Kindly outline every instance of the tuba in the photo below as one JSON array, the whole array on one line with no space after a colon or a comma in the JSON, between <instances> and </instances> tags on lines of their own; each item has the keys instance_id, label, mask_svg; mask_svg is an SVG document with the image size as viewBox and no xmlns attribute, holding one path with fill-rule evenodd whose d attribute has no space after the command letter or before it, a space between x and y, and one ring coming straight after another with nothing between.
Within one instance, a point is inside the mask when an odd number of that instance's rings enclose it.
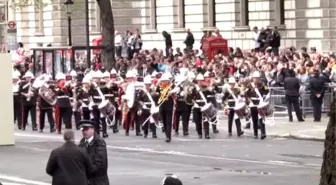
<instances>
[{"instance_id":1,"label":"tuba","mask_svg":"<svg viewBox=\"0 0 336 185\"><path fill-rule=\"evenodd\" d=\"M46 85L42 85L39 89L39 93L38 91L39 96L45 100L45 101L51 105L55 105L56 101L56 97L54 91L53 91Z\"/></svg>"},{"instance_id":2,"label":"tuba","mask_svg":"<svg viewBox=\"0 0 336 185\"><path fill-rule=\"evenodd\" d=\"M183 88L183 96L184 102L188 105L193 105L194 103L193 98L193 94L194 90L196 87L194 83L187 81L189 82L185 82Z\"/></svg>"}]
</instances>

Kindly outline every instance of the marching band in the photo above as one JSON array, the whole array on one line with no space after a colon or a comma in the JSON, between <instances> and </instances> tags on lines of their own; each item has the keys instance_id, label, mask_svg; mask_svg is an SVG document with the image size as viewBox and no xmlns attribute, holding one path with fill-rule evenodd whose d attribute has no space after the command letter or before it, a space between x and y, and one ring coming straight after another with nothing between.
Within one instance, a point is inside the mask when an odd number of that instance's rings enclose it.
<instances>
[{"instance_id":1,"label":"marching band","mask_svg":"<svg viewBox=\"0 0 336 185\"><path fill-rule=\"evenodd\" d=\"M183 73L178 73L173 76L169 73L160 73L154 72L148 76L138 75L137 70L129 70L124 77L118 75L117 71L113 69L109 71L87 71L81 82L77 80L77 73L73 70L68 74L58 73L55 77L56 81L53 81L50 75L44 74L36 78L29 70L21 77L17 71L13 71L14 122L18 124L18 129L25 130L29 112L33 130L43 132L45 125L45 115L47 115L49 126L51 133L56 131L60 134L63 126L67 129L72 129L72 121L79 130L78 122L82 119L95 121L94 129L98 134L102 133L103 138L108 137L108 128L112 129L113 133L118 133L121 126L125 131L125 136L129 135L130 130L135 130L135 135L147 138L150 131L153 138L157 138L157 129L162 129L166 137L166 142L171 142L173 130L179 136L180 123L181 119L183 136L189 136L189 124L192 113L192 119L195 124L197 133L200 138L210 139L210 128L214 134L219 133L217 127L219 123L217 112L218 106L216 95L221 94L224 107L224 112L228 117L228 135L232 137L232 126L235 122L238 137L243 136L242 125L251 117L252 124L255 138L258 138L258 130L260 129L260 139L266 139L265 124L273 114L269 101L269 91L267 86L261 81L259 72L254 72L251 79L237 83L235 77L230 77L227 83L223 83L212 71L196 74L190 70ZM39 125L37 125L36 117L37 108L39 112ZM251 127L250 123L246 123L246 128Z\"/></svg>"}]
</instances>

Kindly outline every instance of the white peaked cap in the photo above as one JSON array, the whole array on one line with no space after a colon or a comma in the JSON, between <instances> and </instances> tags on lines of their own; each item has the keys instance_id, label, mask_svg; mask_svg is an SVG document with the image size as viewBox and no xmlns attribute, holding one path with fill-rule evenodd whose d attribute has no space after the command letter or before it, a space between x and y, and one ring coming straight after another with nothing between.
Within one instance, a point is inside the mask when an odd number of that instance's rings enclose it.
<instances>
[{"instance_id":1,"label":"white peaked cap","mask_svg":"<svg viewBox=\"0 0 336 185\"><path fill-rule=\"evenodd\" d=\"M209 77L210 75L210 74L207 70L204 75L204 77Z\"/></svg>"},{"instance_id":2,"label":"white peaked cap","mask_svg":"<svg viewBox=\"0 0 336 185\"><path fill-rule=\"evenodd\" d=\"M132 69L132 73L134 74L134 77L138 76L138 72L135 68L133 71Z\"/></svg>"},{"instance_id":3,"label":"white peaked cap","mask_svg":"<svg viewBox=\"0 0 336 185\"><path fill-rule=\"evenodd\" d=\"M204 76L202 74L198 74L196 77L197 82L198 81L200 81L204 80Z\"/></svg>"},{"instance_id":4,"label":"white peaked cap","mask_svg":"<svg viewBox=\"0 0 336 185\"><path fill-rule=\"evenodd\" d=\"M91 78L90 75L85 75L82 81L82 83L90 83Z\"/></svg>"},{"instance_id":5,"label":"white peaked cap","mask_svg":"<svg viewBox=\"0 0 336 185\"><path fill-rule=\"evenodd\" d=\"M155 71L153 71L151 75L153 77L155 77L158 73Z\"/></svg>"},{"instance_id":6,"label":"white peaked cap","mask_svg":"<svg viewBox=\"0 0 336 185\"><path fill-rule=\"evenodd\" d=\"M102 78L103 77L103 73L99 70L98 70L94 72L92 78Z\"/></svg>"},{"instance_id":7,"label":"white peaked cap","mask_svg":"<svg viewBox=\"0 0 336 185\"><path fill-rule=\"evenodd\" d=\"M126 78L132 78L136 77L136 73L135 75L134 71L127 71L126 76Z\"/></svg>"},{"instance_id":8,"label":"white peaked cap","mask_svg":"<svg viewBox=\"0 0 336 185\"><path fill-rule=\"evenodd\" d=\"M77 74L75 70L71 70L70 75L70 76L75 77L77 76Z\"/></svg>"},{"instance_id":9,"label":"white peaked cap","mask_svg":"<svg viewBox=\"0 0 336 185\"><path fill-rule=\"evenodd\" d=\"M103 74L103 78L108 77L110 77L110 73L107 71L106 70Z\"/></svg>"},{"instance_id":10,"label":"white peaked cap","mask_svg":"<svg viewBox=\"0 0 336 185\"><path fill-rule=\"evenodd\" d=\"M109 72L112 74L117 74L117 71L114 69L113 69Z\"/></svg>"},{"instance_id":11,"label":"white peaked cap","mask_svg":"<svg viewBox=\"0 0 336 185\"><path fill-rule=\"evenodd\" d=\"M56 80L65 80L65 76L66 77L63 73L59 72L61 73L57 73L57 75L55 77Z\"/></svg>"},{"instance_id":12,"label":"white peaked cap","mask_svg":"<svg viewBox=\"0 0 336 185\"><path fill-rule=\"evenodd\" d=\"M254 71L252 75L253 78L259 78L260 76L260 72L258 71Z\"/></svg>"},{"instance_id":13,"label":"white peaked cap","mask_svg":"<svg viewBox=\"0 0 336 185\"><path fill-rule=\"evenodd\" d=\"M167 73L165 73L161 76L160 81L169 81L170 79L170 77L171 75Z\"/></svg>"},{"instance_id":14,"label":"white peaked cap","mask_svg":"<svg viewBox=\"0 0 336 185\"><path fill-rule=\"evenodd\" d=\"M235 84L236 83L236 79L234 77L230 77L228 81L228 83L232 84L233 82Z\"/></svg>"},{"instance_id":15,"label":"white peaked cap","mask_svg":"<svg viewBox=\"0 0 336 185\"><path fill-rule=\"evenodd\" d=\"M144 84L151 84L152 83L151 78L150 74L149 76L148 74L144 79Z\"/></svg>"},{"instance_id":16,"label":"white peaked cap","mask_svg":"<svg viewBox=\"0 0 336 185\"><path fill-rule=\"evenodd\" d=\"M23 77L26 78L34 78L34 76L32 72L31 71L27 71Z\"/></svg>"}]
</instances>

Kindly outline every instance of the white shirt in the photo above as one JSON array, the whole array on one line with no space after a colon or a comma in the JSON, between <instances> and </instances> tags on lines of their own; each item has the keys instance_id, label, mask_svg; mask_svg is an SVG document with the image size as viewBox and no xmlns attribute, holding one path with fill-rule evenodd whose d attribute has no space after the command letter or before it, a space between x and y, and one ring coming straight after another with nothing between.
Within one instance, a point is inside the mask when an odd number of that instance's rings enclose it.
<instances>
[{"instance_id":1,"label":"white shirt","mask_svg":"<svg viewBox=\"0 0 336 185\"><path fill-rule=\"evenodd\" d=\"M94 136L89 137L91 138L84 140L88 143L92 143L91 142L94 138Z\"/></svg>"},{"instance_id":2,"label":"white shirt","mask_svg":"<svg viewBox=\"0 0 336 185\"><path fill-rule=\"evenodd\" d=\"M122 39L121 35L116 35L115 38L115 46L122 46Z\"/></svg>"}]
</instances>

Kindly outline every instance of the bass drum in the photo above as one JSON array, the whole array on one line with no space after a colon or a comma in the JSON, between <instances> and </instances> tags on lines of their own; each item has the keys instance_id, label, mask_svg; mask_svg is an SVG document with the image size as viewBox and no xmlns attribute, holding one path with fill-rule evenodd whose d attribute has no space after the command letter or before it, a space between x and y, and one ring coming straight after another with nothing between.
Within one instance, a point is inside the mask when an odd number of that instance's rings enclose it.
<instances>
[{"instance_id":1,"label":"bass drum","mask_svg":"<svg viewBox=\"0 0 336 185\"><path fill-rule=\"evenodd\" d=\"M235 106L234 110L236 114L239 118L240 119L242 119L248 115L248 111L246 110L248 110L246 106L245 102L241 102L239 103Z\"/></svg>"},{"instance_id":2,"label":"bass drum","mask_svg":"<svg viewBox=\"0 0 336 185\"><path fill-rule=\"evenodd\" d=\"M103 102L99 104L98 108L100 111L105 117L108 125L110 126L115 124L115 113L116 109L112 103L108 100L107 100L103 101Z\"/></svg>"},{"instance_id":3,"label":"bass drum","mask_svg":"<svg viewBox=\"0 0 336 185\"><path fill-rule=\"evenodd\" d=\"M259 117L265 118L263 117L267 117L273 114L273 110L269 102L264 102L262 103L257 107L259 115L261 116Z\"/></svg>"},{"instance_id":4,"label":"bass drum","mask_svg":"<svg viewBox=\"0 0 336 185\"><path fill-rule=\"evenodd\" d=\"M202 113L207 121L209 121L209 123L216 125L218 121L217 117L217 113L216 108L212 105L214 104L208 103L202 107L201 110Z\"/></svg>"},{"instance_id":5,"label":"bass drum","mask_svg":"<svg viewBox=\"0 0 336 185\"><path fill-rule=\"evenodd\" d=\"M41 97L42 98L51 105L55 105L57 100L56 97L55 93L49 88L47 86L43 85L39 88L39 94Z\"/></svg>"}]
</instances>

